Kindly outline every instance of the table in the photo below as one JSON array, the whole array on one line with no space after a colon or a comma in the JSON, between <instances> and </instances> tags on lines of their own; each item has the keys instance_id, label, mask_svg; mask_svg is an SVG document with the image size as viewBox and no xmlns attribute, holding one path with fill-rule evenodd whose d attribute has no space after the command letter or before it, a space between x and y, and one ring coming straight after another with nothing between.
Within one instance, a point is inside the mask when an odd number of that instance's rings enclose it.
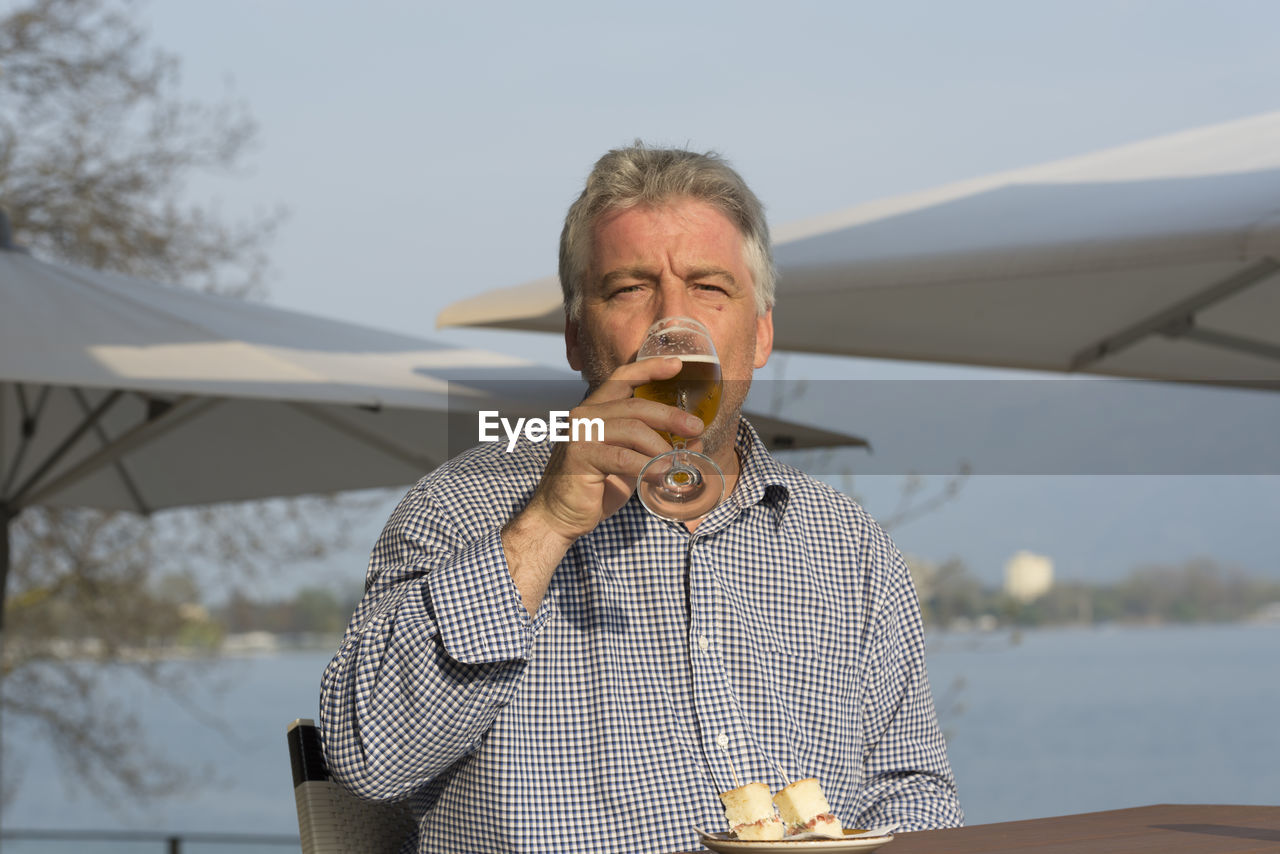
<instances>
[{"instance_id":1,"label":"table","mask_svg":"<svg viewBox=\"0 0 1280 854\"><path fill-rule=\"evenodd\" d=\"M1241 852L1280 852L1280 806L1204 805L1175 805L1165 804L1093 813L900 834L877 854L1083 854L1237 854Z\"/></svg>"},{"instance_id":2,"label":"table","mask_svg":"<svg viewBox=\"0 0 1280 854\"><path fill-rule=\"evenodd\" d=\"M1165 804L1093 813L902 834L882 850L887 854L986 854L1065 854L1070 851L1091 854L1165 854L1235 852L1280 852L1280 806L1200 805L1175 805Z\"/></svg>"}]
</instances>

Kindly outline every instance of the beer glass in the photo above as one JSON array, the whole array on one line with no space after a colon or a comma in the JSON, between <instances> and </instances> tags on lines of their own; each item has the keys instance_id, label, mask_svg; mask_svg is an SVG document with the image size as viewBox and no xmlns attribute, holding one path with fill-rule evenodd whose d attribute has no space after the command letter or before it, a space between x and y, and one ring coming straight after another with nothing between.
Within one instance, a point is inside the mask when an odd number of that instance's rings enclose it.
<instances>
[{"instance_id":1,"label":"beer glass","mask_svg":"<svg viewBox=\"0 0 1280 854\"><path fill-rule=\"evenodd\" d=\"M647 383L636 388L635 396L678 408L695 415L709 428L717 413L722 393L720 363L708 330L698 321L684 317L669 317L658 321L650 327L637 355L637 360L678 356L684 364L676 377ZM650 460L638 476L637 491L644 506L656 516L680 523L705 517L722 499L726 480L719 466L709 456L686 449L687 438L659 431L674 449Z\"/></svg>"}]
</instances>

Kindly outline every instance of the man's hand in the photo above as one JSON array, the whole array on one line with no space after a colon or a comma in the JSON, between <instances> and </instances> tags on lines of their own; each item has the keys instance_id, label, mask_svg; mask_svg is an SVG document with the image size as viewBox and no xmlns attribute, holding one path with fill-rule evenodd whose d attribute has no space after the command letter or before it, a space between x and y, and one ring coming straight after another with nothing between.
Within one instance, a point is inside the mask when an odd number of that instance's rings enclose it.
<instances>
[{"instance_id":1,"label":"man's hand","mask_svg":"<svg viewBox=\"0 0 1280 854\"><path fill-rule=\"evenodd\" d=\"M621 366L570 414L570 419L602 419L604 441L579 441L557 444L536 490L528 505L504 529L502 535L509 566L529 612L534 614L555 569L572 543L619 509L629 499L642 467L653 457L671 449L655 430L688 437L700 435L704 427L700 419L676 408L633 397L634 388L651 381L671 378L679 372L682 363L676 357L647 359Z\"/></svg>"}]
</instances>

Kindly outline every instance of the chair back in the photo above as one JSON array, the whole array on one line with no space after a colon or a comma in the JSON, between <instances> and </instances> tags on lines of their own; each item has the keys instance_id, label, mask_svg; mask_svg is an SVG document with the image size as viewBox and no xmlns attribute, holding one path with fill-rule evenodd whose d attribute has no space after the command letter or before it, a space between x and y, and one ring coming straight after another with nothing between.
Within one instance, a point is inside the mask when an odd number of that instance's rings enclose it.
<instances>
[{"instance_id":1,"label":"chair back","mask_svg":"<svg viewBox=\"0 0 1280 854\"><path fill-rule=\"evenodd\" d=\"M332 779L324 759L319 732L313 720L302 718L289 723L287 733L303 854L399 854L416 835L417 825L408 809L402 805L372 802L358 798Z\"/></svg>"}]
</instances>

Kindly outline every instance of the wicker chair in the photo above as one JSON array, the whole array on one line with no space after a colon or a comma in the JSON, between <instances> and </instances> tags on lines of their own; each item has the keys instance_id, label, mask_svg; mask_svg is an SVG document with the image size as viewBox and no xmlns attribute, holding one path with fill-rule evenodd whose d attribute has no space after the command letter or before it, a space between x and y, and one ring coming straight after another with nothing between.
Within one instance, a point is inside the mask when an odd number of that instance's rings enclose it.
<instances>
[{"instance_id":1,"label":"wicker chair","mask_svg":"<svg viewBox=\"0 0 1280 854\"><path fill-rule=\"evenodd\" d=\"M408 810L398 804L383 804L361 800L332 780L323 756L319 732L312 719L296 719L289 725L287 733L303 854L399 854L416 835L416 824Z\"/></svg>"}]
</instances>

